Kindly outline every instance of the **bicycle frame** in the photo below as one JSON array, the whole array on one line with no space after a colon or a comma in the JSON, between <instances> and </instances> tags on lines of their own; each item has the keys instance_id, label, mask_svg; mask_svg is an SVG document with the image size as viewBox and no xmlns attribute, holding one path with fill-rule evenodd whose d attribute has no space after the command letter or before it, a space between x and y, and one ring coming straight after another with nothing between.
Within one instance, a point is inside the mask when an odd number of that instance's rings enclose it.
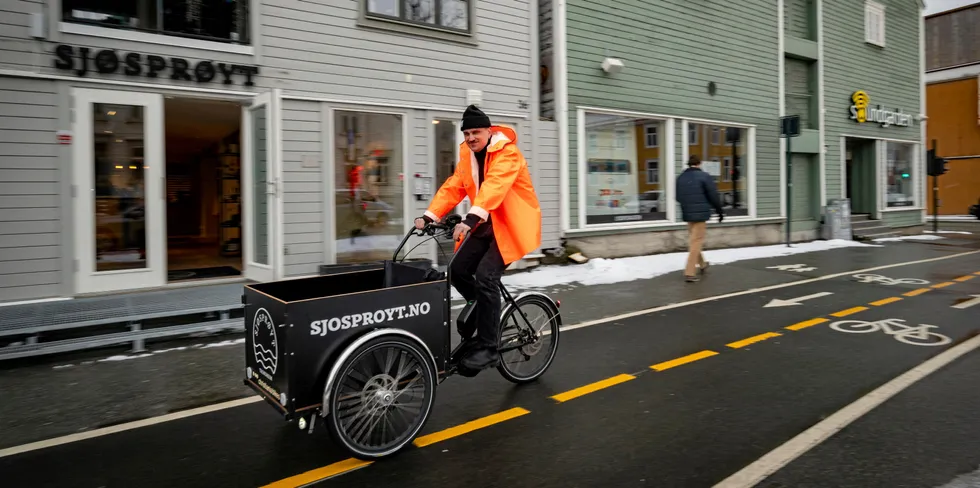
<instances>
[{"instance_id":1,"label":"bicycle frame","mask_svg":"<svg viewBox=\"0 0 980 488\"><path fill-rule=\"evenodd\" d=\"M415 246L403 257L403 261L414 249L429 240L434 240L439 234L451 235L457 224L462 220L459 216L454 214L445 219L452 225L442 224L429 224L421 230L417 229L413 226L406 234L393 254L392 261L397 262L397 256L412 235L425 236L426 229L430 229L430 238ZM459 254L458 250L462 248L470 239L473 233L469 231L447 264L446 271L447 285L445 303L447 317L451 317L452 299L452 275L451 271L453 262ZM516 301L503 284L501 280L497 279L496 283L505 303L516 308L524 322L530 330L533 340L537 339L537 334L523 310L518 307ZM452 327L447 326L446 341L447 346L452 343ZM525 344L503 348L497 351L501 353L520 348ZM454 357L463 345L463 342L449 353L449 358ZM435 232L435 228L441 231Z\"/></svg>"}]
</instances>

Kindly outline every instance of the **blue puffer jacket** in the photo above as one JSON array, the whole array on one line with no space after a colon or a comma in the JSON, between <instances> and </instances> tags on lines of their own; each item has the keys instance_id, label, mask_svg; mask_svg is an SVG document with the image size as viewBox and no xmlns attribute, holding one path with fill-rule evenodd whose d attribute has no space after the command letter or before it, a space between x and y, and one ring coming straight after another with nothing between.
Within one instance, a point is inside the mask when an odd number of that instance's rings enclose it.
<instances>
[{"instance_id":1,"label":"blue puffer jacket","mask_svg":"<svg viewBox=\"0 0 980 488\"><path fill-rule=\"evenodd\" d=\"M676 180L676 200L680 203L683 222L705 222L711 219L713 208L719 215L723 215L723 211L720 198L713 178L707 173L698 168L688 167Z\"/></svg>"}]
</instances>

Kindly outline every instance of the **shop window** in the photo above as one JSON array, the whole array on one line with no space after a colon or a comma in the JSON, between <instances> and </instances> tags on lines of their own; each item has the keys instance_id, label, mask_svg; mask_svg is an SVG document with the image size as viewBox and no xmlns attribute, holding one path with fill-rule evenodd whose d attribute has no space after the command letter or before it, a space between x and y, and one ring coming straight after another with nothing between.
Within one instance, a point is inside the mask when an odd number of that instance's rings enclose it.
<instances>
[{"instance_id":1,"label":"shop window","mask_svg":"<svg viewBox=\"0 0 980 488\"><path fill-rule=\"evenodd\" d=\"M748 200L749 195L748 191L751 175L748 170L749 155L746 149L749 145L745 139L749 137L750 132L746 128L727 126L700 124L689 122L688 129L702 134L706 133L711 134L711 145L688 145L688 154L684 156L685 165L689 155L697 155L702 162L701 169L711 175L715 180L718 191L722 201L726 216L748 216L750 207Z\"/></svg>"},{"instance_id":2,"label":"shop window","mask_svg":"<svg viewBox=\"0 0 980 488\"><path fill-rule=\"evenodd\" d=\"M334 173L335 189L335 246L337 263L370 261L389 259L404 235L403 149L402 145L403 119L401 115L336 111L334 119L335 135Z\"/></svg>"},{"instance_id":3,"label":"shop window","mask_svg":"<svg viewBox=\"0 0 980 488\"><path fill-rule=\"evenodd\" d=\"M885 8L882 4L872 1L867 1L865 7L865 18L866 42L883 47L885 46Z\"/></svg>"},{"instance_id":4,"label":"shop window","mask_svg":"<svg viewBox=\"0 0 980 488\"><path fill-rule=\"evenodd\" d=\"M435 28L464 33L469 33L472 29L471 20L473 12L472 6L473 0L362 0L365 4L365 18L372 19L400 21L421 27Z\"/></svg>"},{"instance_id":5,"label":"shop window","mask_svg":"<svg viewBox=\"0 0 980 488\"><path fill-rule=\"evenodd\" d=\"M249 44L249 0L62 0L62 21L87 24L120 29L134 30L190 38L239 44Z\"/></svg>"},{"instance_id":6,"label":"shop window","mask_svg":"<svg viewBox=\"0 0 980 488\"><path fill-rule=\"evenodd\" d=\"M648 221L666 220L666 203L662 189L664 184L662 164L660 135L665 133L665 124L662 120L593 113L586 113L584 119L585 133L589 143L584 155L580 155L582 175L586 182L584 195L580 195L585 204L585 220L587 225Z\"/></svg>"},{"instance_id":7,"label":"shop window","mask_svg":"<svg viewBox=\"0 0 980 488\"><path fill-rule=\"evenodd\" d=\"M901 207L915 207L915 189L916 181L913 161L915 149L915 145L906 143L886 142L885 182L886 188L885 194L886 200L886 207L890 208Z\"/></svg>"}]
</instances>

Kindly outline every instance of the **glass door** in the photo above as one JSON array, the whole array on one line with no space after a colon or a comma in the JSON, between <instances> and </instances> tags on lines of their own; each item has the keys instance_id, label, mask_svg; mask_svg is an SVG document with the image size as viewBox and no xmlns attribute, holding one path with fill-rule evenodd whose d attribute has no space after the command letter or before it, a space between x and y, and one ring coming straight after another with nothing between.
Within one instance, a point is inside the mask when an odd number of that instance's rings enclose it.
<instances>
[{"instance_id":1,"label":"glass door","mask_svg":"<svg viewBox=\"0 0 980 488\"><path fill-rule=\"evenodd\" d=\"M166 261L164 184L163 107L161 95L131 92L75 89L73 93L73 109L74 215L77 268L76 289L81 294L160 286L166 285Z\"/></svg>"},{"instance_id":2,"label":"glass door","mask_svg":"<svg viewBox=\"0 0 980 488\"><path fill-rule=\"evenodd\" d=\"M275 138L274 123L275 119L272 93L264 93L257 96L250 105L243 108L243 153L242 179L243 194L242 206L243 214L242 225L245 238L244 247L244 274L247 279L259 281L270 281L275 279L275 223L277 194L274 144Z\"/></svg>"}]
</instances>

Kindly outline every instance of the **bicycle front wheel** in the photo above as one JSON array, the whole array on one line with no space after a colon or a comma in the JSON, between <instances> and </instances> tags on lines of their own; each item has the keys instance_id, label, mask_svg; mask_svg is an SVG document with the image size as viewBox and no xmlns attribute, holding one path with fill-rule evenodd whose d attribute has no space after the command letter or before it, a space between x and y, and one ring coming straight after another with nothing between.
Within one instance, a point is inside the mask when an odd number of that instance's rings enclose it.
<instances>
[{"instance_id":1,"label":"bicycle front wheel","mask_svg":"<svg viewBox=\"0 0 980 488\"><path fill-rule=\"evenodd\" d=\"M502 315L498 335L498 347L500 354L500 362L497 368L500 374L509 381L520 384L533 381L542 375L550 366L557 352L561 321L557 306L546 297L539 295L525 295L516 300L516 306L512 305L508 306Z\"/></svg>"}]
</instances>

